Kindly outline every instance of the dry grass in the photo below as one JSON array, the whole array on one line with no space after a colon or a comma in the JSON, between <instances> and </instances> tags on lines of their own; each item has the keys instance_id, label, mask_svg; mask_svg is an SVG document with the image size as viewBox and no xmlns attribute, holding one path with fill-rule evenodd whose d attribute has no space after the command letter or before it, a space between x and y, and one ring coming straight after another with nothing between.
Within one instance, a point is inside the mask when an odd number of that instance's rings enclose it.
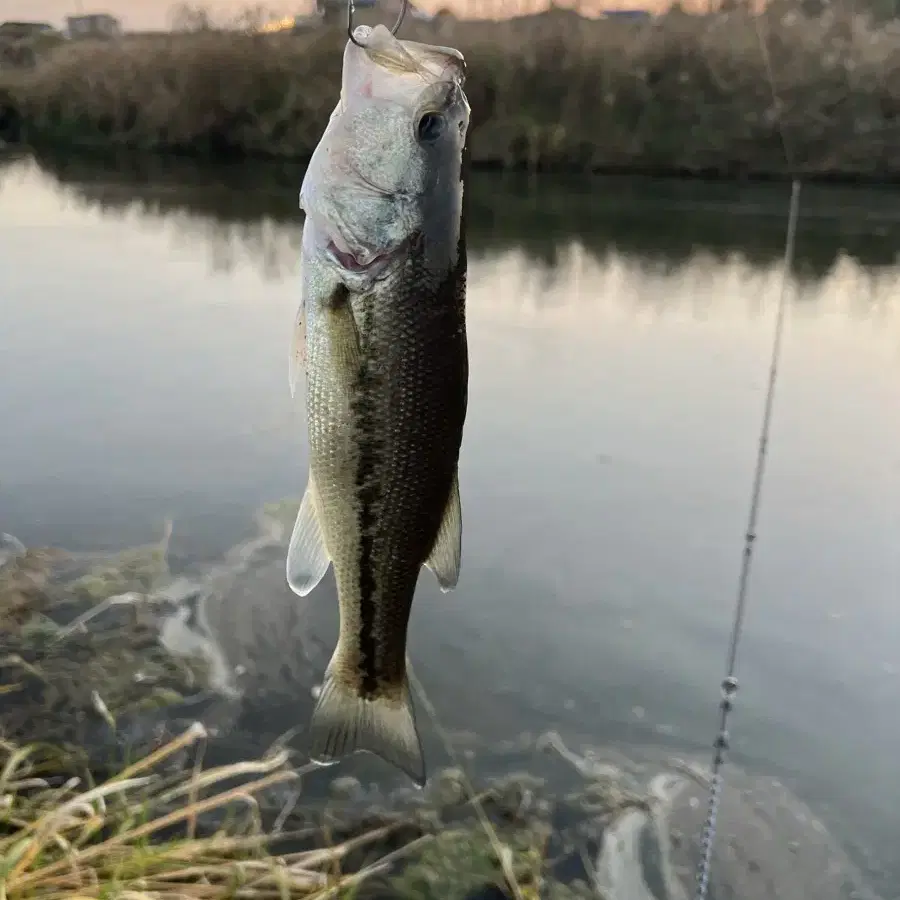
<instances>
[{"instance_id":1,"label":"dry grass","mask_svg":"<svg viewBox=\"0 0 900 900\"><path fill-rule=\"evenodd\" d=\"M328 848L274 855L262 827L257 800L262 791L295 779L298 775L286 767L286 752L277 753L259 761L202 770L198 765L177 777L166 772L166 763L202 739L205 733L199 725L102 784L91 787L72 779L54 788L45 773L50 763L46 751L39 748L20 749L0 741L0 896L5 900L95 900L114 897L130 900L244 898L319 898L337 896L390 863L389 858L353 874L342 874L341 865L350 853L387 838L390 825ZM227 812L229 825L198 835L198 818Z\"/></svg>"},{"instance_id":2,"label":"dry grass","mask_svg":"<svg viewBox=\"0 0 900 900\"><path fill-rule=\"evenodd\" d=\"M21 748L0 738L0 899L5 900L253 900L347 900L359 896L364 881L374 889L365 896L437 900L461 900L491 884L516 900L537 900L545 883L552 899L569 900L595 896L585 885L568 887L550 878L545 855L548 832L535 826L511 828L501 841L480 805L493 793L471 794L467 804L452 800L449 809L457 813L456 825L441 825L438 811L418 817L387 816L369 826L362 818L347 839L324 841L335 832L327 826L284 831L278 822L290 822L298 790L275 820L271 789L294 782L314 766L291 770L288 751L276 748L259 760L203 769L201 762L206 733L200 723L97 785L60 774L71 768L51 744ZM466 825L457 815L472 804L481 823Z\"/></svg>"},{"instance_id":3,"label":"dry grass","mask_svg":"<svg viewBox=\"0 0 900 900\"><path fill-rule=\"evenodd\" d=\"M469 61L469 93L476 123L472 143L474 165L592 170L623 168L728 174L783 173L788 169L782 135L799 169L808 174L839 174L882 177L900 173L897 118L900 113L900 22L878 27L863 16L837 12L810 19L775 5L758 21L742 9L705 18L674 13L654 22L594 21L561 11L505 22L406 23L404 36L458 45ZM207 156L307 157L317 142L337 96L344 35L338 30L271 37L215 31L171 35L165 40L138 37L118 43L81 42L54 51L34 70L6 76L7 107L13 107L30 140L63 145L122 146ZM774 102L760 34L770 55L778 102Z\"/></svg>"},{"instance_id":4,"label":"dry grass","mask_svg":"<svg viewBox=\"0 0 900 900\"><path fill-rule=\"evenodd\" d=\"M402 869L402 883L419 900L448 900L485 881L505 885L516 900L533 900L544 875L536 824L522 820L503 838L489 818L482 803L500 799L492 790L477 795L461 768L450 779L465 792L453 791L448 810L457 828L442 828L440 790L437 805L399 815L388 810L337 814L311 799L309 807L300 808L300 784L285 788L317 767L290 768L290 752L278 744L259 760L203 769L206 731L197 723L170 741L171 729L153 729L154 716L137 716L143 737L122 722L131 706L152 702L157 689L169 683L153 648L146 645L142 614L99 621L139 588L148 593L165 569L171 522L161 541L118 554L77 561L61 551L27 550L5 536L0 546L0 733L0 900L152 900L178 897L187 900L354 897L360 884L379 874L383 881ZM99 719L125 755L88 749L76 736L86 721ZM477 821L463 828L459 816L471 806ZM458 761L450 741L435 721L450 756ZM67 609L65 628L49 615ZM419 686L422 703L434 719L435 711ZM420 883L431 884L433 892L422 894Z\"/></svg>"}]
</instances>

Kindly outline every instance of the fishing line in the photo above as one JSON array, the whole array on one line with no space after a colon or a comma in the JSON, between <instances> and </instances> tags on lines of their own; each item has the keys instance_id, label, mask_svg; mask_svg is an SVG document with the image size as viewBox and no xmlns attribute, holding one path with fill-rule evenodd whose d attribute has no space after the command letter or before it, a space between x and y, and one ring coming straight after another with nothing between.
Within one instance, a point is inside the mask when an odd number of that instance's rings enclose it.
<instances>
[{"instance_id":1,"label":"fishing line","mask_svg":"<svg viewBox=\"0 0 900 900\"><path fill-rule=\"evenodd\" d=\"M701 856L696 875L696 900L705 900L708 890L719 808L724 780L723 771L729 747L728 721L739 686L736 674L738 650L743 631L757 530L757 522L762 496L774 403L778 379L788 298L788 278L793 269L801 187L801 181L793 174L779 295L776 313L767 387L753 479L753 484L732 626L726 660L726 675L721 684L721 698L719 706L719 727L715 738L707 816L701 838ZM782 107L776 86L768 48L758 15L753 15L757 35L767 74L779 132L787 163L792 173L797 172L782 123Z\"/></svg>"}]
</instances>

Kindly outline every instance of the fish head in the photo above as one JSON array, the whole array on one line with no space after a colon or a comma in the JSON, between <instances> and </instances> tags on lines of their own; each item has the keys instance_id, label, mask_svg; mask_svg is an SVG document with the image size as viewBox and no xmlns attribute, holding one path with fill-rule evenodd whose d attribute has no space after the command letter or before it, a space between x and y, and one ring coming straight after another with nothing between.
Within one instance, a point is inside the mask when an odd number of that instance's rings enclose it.
<instances>
[{"instance_id":1,"label":"fish head","mask_svg":"<svg viewBox=\"0 0 900 900\"><path fill-rule=\"evenodd\" d=\"M359 26L345 48L341 96L308 169L301 194L301 205L314 224L324 247L344 274L375 278L415 240L422 238L438 261L445 251L454 256L458 239L462 192L461 177L462 155L471 113L464 90L465 66L463 56L456 49L397 39L383 24L373 28Z\"/></svg>"},{"instance_id":2,"label":"fish head","mask_svg":"<svg viewBox=\"0 0 900 900\"><path fill-rule=\"evenodd\" d=\"M395 193L422 195L433 189L455 167L458 171L470 115L468 101L463 91L465 64L462 54L455 49L399 40L382 24L373 29L361 25L353 35L362 47L349 40L345 49L341 100L343 105L344 161L350 171Z\"/></svg>"}]
</instances>

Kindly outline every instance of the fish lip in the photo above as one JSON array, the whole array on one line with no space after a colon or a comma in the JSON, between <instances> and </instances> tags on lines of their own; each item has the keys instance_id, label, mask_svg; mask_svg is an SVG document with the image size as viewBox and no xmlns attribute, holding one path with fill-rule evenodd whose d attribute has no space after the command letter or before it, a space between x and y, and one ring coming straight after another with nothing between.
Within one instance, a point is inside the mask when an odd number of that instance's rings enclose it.
<instances>
[{"instance_id":1,"label":"fish lip","mask_svg":"<svg viewBox=\"0 0 900 900\"><path fill-rule=\"evenodd\" d=\"M389 253L375 255L372 259L365 263L360 262L353 252L341 250L336 244L334 240L329 240L327 247L328 252L341 268L353 273L363 273L369 271L385 258Z\"/></svg>"},{"instance_id":2,"label":"fish lip","mask_svg":"<svg viewBox=\"0 0 900 900\"><path fill-rule=\"evenodd\" d=\"M405 240L395 247L374 256L367 262L363 263L349 250L341 250L332 238L327 245L327 251L338 266L345 272L353 275L378 274L394 260L402 254L410 244L409 240Z\"/></svg>"}]
</instances>

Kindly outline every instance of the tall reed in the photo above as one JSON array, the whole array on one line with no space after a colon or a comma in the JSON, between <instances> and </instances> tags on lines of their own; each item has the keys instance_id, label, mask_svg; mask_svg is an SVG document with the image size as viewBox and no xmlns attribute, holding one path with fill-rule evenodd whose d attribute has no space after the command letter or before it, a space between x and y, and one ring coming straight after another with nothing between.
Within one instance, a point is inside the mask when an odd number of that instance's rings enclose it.
<instances>
[{"instance_id":1,"label":"tall reed","mask_svg":"<svg viewBox=\"0 0 900 900\"><path fill-rule=\"evenodd\" d=\"M787 166L781 132L804 173L889 177L900 172L900 22L880 26L863 16L835 10L813 18L775 4L759 19L740 9L709 16L690 16L676 11L650 21L593 20L562 10L506 21L460 21L445 16L432 23L407 20L403 36L457 46L466 54L469 68L468 92L473 109L472 155L474 165L580 170L631 169L729 174L785 173ZM0 85L30 141L59 145L116 146L207 156L306 158L314 148L338 94L344 32L337 27L296 34L267 35L213 30L127 38L119 42L78 42L53 50L35 69L5 75ZM778 101L776 107L761 45L761 35L771 58Z\"/></svg>"}]
</instances>

